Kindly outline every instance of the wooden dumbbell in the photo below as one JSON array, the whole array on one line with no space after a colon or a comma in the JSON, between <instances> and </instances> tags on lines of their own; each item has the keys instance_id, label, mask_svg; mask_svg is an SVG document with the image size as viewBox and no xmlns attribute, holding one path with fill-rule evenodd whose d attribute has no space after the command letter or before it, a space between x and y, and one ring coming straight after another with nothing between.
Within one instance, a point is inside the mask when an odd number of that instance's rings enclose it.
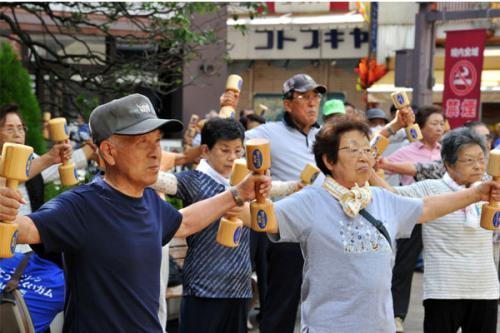
<instances>
[{"instance_id":1,"label":"wooden dumbbell","mask_svg":"<svg viewBox=\"0 0 500 333\"><path fill-rule=\"evenodd\" d=\"M191 114L190 120L190 124L194 126L196 126L196 125L199 120L199 116L197 114L193 114L192 116Z\"/></svg>"},{"instance_id":2,"label":"wooden dumbbell","mask_svg":"<svg viewBox=\"0 0 500 333\"><path fill-rule=\"evenodd\" d=\"M266 105L262 104L258 104L255 110L255 113L260 116L264 116L264 114L268 111L268 107Z\"/></svg>"},{"instance_id":3,"label":"wooden dumbbell","mask_svg":"<svg viewBox=\"0 0 500 333\"><path fill-rule=\"evenodd\" d=\"M320 170L318 167L311 163L307 163L300 175L301 182L305 185L308 185L313 184L320 172Z\"/></svg>"},{"instance_id":4,"label":"wooden dumbbell","mask_svg":"<svg viewBox=\"0 0 500 333\"><path fill-rule=\"evenodd\" d=\"M238 75L233 74L228 76L226 83L226 92L230 91L234 92L236 96L238 96L241 90L241 89L243 82L242 78ZM234 119L235 117L235 110L233 105L228 105L230 104L225 105L223 104L219 112L219 117L222 118L230 118Z\"/></svg>"},{"instance_id":5,"label":"wooden dumbbell","mask_svg":"<svg viewBox=\"0 0 500 333\"><path fill-rule=\"evenodd\" d=\"M51 118L51 113L49 112L43 112L43 136L45 140L49 140L50 136L50 135L48 128L48 122Z\"/></svg>"},{"instance_id":6,"label":"wooden dumbbell","mask_svg":"<svg viewBox=\"0 0 500 333\"><path fill-rule=\"evenodd\" d=\"M251 216L251 227L254 231L261 232L272 232L277 230L276 220L272 202L259 193L258 189L259 185L257 182L256 187L256 200L252 202L250 206ZM247 166L253 173L263 175L271 167L270 146L269 140L263 139L251 139L246 142L246 148Z\"/></svg>"},{"instance_id":7,"label":"wooden dumbbell","mask_svg":"<svg viewBox=\"0 0 500 333\"><path fill-rule=\"evenodd\" d=\"M489 230L500 230L500 207L497 202L491 201L482 206L481 219L480 224L482 228ZM500 150L491 150L488 160L487 173L492 176L493 180L500 183Z\"/></svg>"},{"instance_id":8,"label":"wooden dumbbell","mask_svg":"<svg viewBox=\"0 0 500 333\"><path fill-rule=\"evenodd\" d=\"M233 248L239 245L242 232L243 228L243 223L240 219L235 217L227 218L223 217L220 221L219 228L217 233L216 240L219 244L224 246ZM249 170L244 159L239 159L234 161L231 174L230 181L231 186L235 186L241 182L249 172Z\"/></svg>"},{"instance_id":9,"label":"wooden dumbbell","mask_svg":"<svg viewBox=\"0 0 500 333\"><path fill-rule=\"evenodd\" d=\"M0 164L0 176L6 178L6 186L15 191L20 181L26 181L29 177L33 152L33 148L28 146L11 143L5 143L3 146ZM18 225L15 223L2 223L0 225L0 258L8 258L13 256L15 251Z\"/></svg>"},{"instance_id":10,"label":"wooden dumbbell","mask_svg":"<svg viewBox=\"0 0 500 333\"><path fill-rule=\"evenodd\" d=\"M376 153L377 157L381 156L389 144L391 142L386 137L379 133L372 138L370 142L370 146Z\"/></svg>"},{"instance_id":11,"label":"wooden dumbbell","mask_svg":"<svg viewBox=\"0 0 500 333\"><path fill-rule=\"evenodd\" d=\"M444 133L447 133L451 129L448 119L445 119L444 122Z\"/></svg>"},{"instance_id":12,"label":"wooden dumbbell","mask_svg":"<svg viewBox=\"0 0 500 333\"><path fill-rule=\"evenodd\" d=\"M58 118L54 118L49 121L49 129L51 140L57 143L66 143L69 139L69 135L67 126L65 118L60 117ZM69 160L63 160L63 162L58 168L61 180L61 183L65 186L70 186L74 185L78 183L78 178L76 172L74 163Z\"/></svg>"},{"instance_id":13,"label":"wooden dumbbell","mask_svg":"<svg viewBox=\"0 0 500 333\"><path fill-rule=\"evenodd\" d=\"M401 111L407 108L410 108L411 103L405 91L398 91L391 94L391 98L395 107ZM412 124L404 128L408 139L410 142L420 141L423 137L420 128L417 124Z\"/></svg>"}]
</instances>

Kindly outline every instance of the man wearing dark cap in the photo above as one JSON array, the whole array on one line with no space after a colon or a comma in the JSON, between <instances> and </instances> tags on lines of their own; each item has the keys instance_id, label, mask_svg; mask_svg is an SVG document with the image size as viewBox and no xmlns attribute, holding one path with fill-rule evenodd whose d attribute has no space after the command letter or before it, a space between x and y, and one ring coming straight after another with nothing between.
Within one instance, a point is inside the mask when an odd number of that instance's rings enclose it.
<instances>
[{"instance_id":1,"label":"man wearing dark cap","mask_svg":"<svg viewBox=\"0 0 500 333\"><path fill-rule=\"evenodd\" d=\"M271 172L273 179L284 181L298 180L301 172L307 163L315 163L312 147L319 128L317 121L322 96L326 91L326 87L315 82L308 74L297 74L288 79L283 86L283 104L285 113L282 121L269 122L245 133L245 139L260 138L265 138L270 141L271 151ZM300 298L300 292L302 277L303 258L298 244L288 243L270 243L267 251L268 265L268 282L265 300L261 306L262 310L260 328L261 333L277 332L284 333L292 333L294 329L297 310ZM321 184L323 177L318 177L315 184Z\"/></svg>"},{"instance_id":2,"label":"man wearing dark cap","mask_svg":"<svg viewBox=\"0 0 500 333\"><path fill-rule=\"evenodd\" d=\"M389 120L386 114L383 110L377 108L373 108L366 111L366 117L368 121L371 128L375 130L383 128L389 121Z\"/></svg>"},{"instance_id":3,"label":"man wearing dark cap","mask_svg":"<svg viewBox=\"0 0 500 333\"><path fill-rule=\"evenodd\" d=\"M207 200L200 202L178 211L164 201L151 189L146 187L156 182L161 160L160 131L174 132L182 130L182 124L176 120L158 119L151 103L145 96L134 94L97 107L90 116L90 126L93 139L98 147L98 152L105 165L106 172L104 177L66 192L47 203L35 213L15 219L19 226L19 242L24 243L43 243L48 252L63 252L65 261L66 289L64 332L163 332L158 318L161 248L174 236L185 237L204 228L233 207L253 198L255 181L263 181L260 191L267 193L270 181L269 177L248 177L243 183Z\"/></svg>"}]
</instances>

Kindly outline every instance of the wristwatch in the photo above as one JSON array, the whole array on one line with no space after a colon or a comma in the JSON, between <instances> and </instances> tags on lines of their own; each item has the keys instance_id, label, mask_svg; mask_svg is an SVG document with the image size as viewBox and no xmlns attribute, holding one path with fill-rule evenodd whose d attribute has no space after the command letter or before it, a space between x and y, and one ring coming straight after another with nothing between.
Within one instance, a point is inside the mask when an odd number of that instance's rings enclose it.
<instances>
[{"instance_id":1,"label":"wristwatch","mask_svg":"<svg viewBox=\"0 0 500 333\"><path fill-rule=\"evenodd\" d=\"M239 195L236 187L232 187L229 189L232 196L234 200L237 205L238 206L242 206L244 205L244 201Z\"/></svg>"}]
</instances>

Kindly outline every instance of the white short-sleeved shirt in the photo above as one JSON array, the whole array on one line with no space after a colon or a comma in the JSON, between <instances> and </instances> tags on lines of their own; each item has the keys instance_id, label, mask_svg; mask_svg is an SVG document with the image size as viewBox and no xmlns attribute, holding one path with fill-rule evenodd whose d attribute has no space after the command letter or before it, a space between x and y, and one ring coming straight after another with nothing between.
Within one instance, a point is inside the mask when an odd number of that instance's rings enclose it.
<instances>
[{"instance_id":1,"label":"white short-sleeved shirt","mask_svg":"<svg viewBox=\"0 0 500 333\"><path fill-rule=\"evenodd\" d=\"M437 219L424 224L422 230L425 268L424 275L424 292L423 299L499 299L499 284L493 256L492 231L464 226L465 220L465 210L461 209ZM443 193L454 192L442 179L424 180L411 185L395 188L401 195L413 197L421 197Z\"/></svg>"},{"instance_id":2,"label":"white short-sleeved shirt","mask_svg":"<svg viewBox=\"0 0 500 333\"><path fill-rule=\"evenodd\" d=\"M286 125L284 121L276 121L264 124L246 132L245 135L245 140L257 138L264 138L269 140L271 151L271 172L273 179L285 181L297 181L303 169L308 162L315 164L315 159L312 148L315 141L315 137L319 130L319 128L312 127L306 135L300 132L296 129ZM321 184L324 178L321 173L316 180L314 184Z\"/></svg>"},{"instance_id":3,"label":"white short-sleeved shirt","mask_svg":"<svg viewBox=\"0 0 500 333\"><path fill-rule=\"evenodd\" d=\"M392 250L383 235L363 217L350 218L343 212L339 203L323 187L308 187L274 204L279 228L279 235L269 235L273 241L296 242L300 244L305 259L301 299L302 332L316 333L345 332L370 333L386 333L395 331L391 293L392 259ZM378 188L372 188L373 199L366 210L376 218L383 222L393 241L399 237L408 237L423 210L423 203L421 199L404 198Z\"/></svg>"}]
</instances>

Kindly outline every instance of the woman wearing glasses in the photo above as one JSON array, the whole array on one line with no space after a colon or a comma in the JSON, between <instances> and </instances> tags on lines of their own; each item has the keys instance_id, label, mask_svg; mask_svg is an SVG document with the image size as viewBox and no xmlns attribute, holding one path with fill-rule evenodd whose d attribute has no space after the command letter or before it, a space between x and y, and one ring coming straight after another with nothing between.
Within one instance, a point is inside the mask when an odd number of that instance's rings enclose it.
<instances>
[{"instance_id":1,"label":"woman wearing glasses","mask_svg":"<svg viewBox=\"0 0 500 333\"><path fill-rule=\"evenodd\" d=\"M500 185L491 181L460 191L424 197L420 199L402 197L378 187L369 187L367 181L375 176L372 167L374 160L369 144L370 130L364 122L345 119L337 123L325 125L318 134L313 148L317 165L326 176L322 187L307 187L293 195L275 203L275 209L279 229L269 236L274 241L299 243L305 260L302 289L301 316L302 332L335 332L386 333L395 331L391 293L391 280L394 239L398 237L408 237L416 223L431 221L481 200L489 200L490 190L495 201L500 199Z\"/></svg>"},{"instance_id":2,"label":"woman wearing glasses","mask_svg":"<svg viewBox=\"0 0 500 333\"><path fill-rule=\"evenodd\" d=\"M463 332L496 332L496 326L498 310L499 286L493 255L492 240L492 231L480 229L481 204L473 203L465 208L441 217L430 223L423 225L422 230L425 268L424 275L424 332L456 332L460 326ZM469 128L459 128L445 135L441 144L441 157L447 171L441 179L426 180L407 186L395 188L398 194L415 198L444 193L459 193L467 190L484 176L487 150L484 138Z\"/></svg>"}]
</instances>

